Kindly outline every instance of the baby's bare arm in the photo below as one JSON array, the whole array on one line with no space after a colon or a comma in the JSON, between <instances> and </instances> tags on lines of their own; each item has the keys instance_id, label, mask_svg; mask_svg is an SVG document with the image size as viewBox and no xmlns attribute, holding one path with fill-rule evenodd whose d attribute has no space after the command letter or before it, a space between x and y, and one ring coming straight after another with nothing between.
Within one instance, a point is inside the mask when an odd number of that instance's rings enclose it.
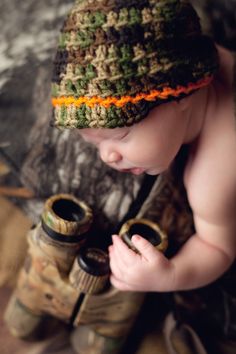
<instances>
[{"instance_id":1,"label":"baby's bare arm","mask_svg":"<svg viewBox=\"0 0 236 354\"><path fill-rule=\"evenodd\" d=\"M223 244L221 247L220 242L215 242L213 238L220 239L225 236L227 239L231 239L232 235L235 231L235 226L228 227L224 228L217 225L208 225L202 221L198 221L198 230L202 230L204 236L197 234L192 236L188 241L171 261L174 266L174 275L173 290L186 290L201 287L210 283L218 278L229 268L233 261L235 256L234 247L235 249L235 242L227 242L232 248L232 252L225 252ZM205 240L211 231L213 236L209 242Z\"/></svg>"}]
</instances>

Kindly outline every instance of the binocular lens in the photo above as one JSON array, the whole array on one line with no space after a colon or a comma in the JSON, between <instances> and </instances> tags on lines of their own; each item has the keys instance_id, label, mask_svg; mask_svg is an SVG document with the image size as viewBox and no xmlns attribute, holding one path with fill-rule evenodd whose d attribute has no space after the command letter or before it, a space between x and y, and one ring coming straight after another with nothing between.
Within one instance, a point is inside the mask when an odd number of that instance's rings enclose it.
<instances>
[{"instance_id":1,"label":"binocular lens","mask_svg":"<svg viewBox=\"0 0 236 354\"><path fill-rule=\"evenodd\" d=\"M74 222L78 222L82 220L85 216L85 213L83 209L77 204L73 201L68 199L59 199L54 202L52 206L52 209L56 215L65 220Z\"/></svg>"},{"instance_id":2,"label":"binocular lens","mask_svg":"<svg viewBox=\"0 0 236 354\"><path fill-rule=\"evenodd\" d=\"M141 236L150 242L154 246L156 246L160 244L162 240L161 239L160 234L155 230L149 226L144 224L140 224L142 223L138 224L133 224L130 228L127 233L128 238L131 240L132 236L136 234L140 235Z\"/></svg>"}]
</instances>

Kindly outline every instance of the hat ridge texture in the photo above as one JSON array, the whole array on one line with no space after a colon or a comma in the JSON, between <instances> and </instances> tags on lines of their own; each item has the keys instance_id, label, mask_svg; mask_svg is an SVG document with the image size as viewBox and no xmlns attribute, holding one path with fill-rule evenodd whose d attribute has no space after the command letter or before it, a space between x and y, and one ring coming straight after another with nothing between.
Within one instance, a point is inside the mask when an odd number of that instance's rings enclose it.
<instances>
[{"instance_id":1,"label":"hat ridge texture","mask_svg":"<svg viewBox=\"0 0 236 354\"><path fill-rule=\"evenodd\" d=\"M54 110L54 125L63 128L112 128L132 125L144 118L152 108L162 103L182 98L209 84L218 65L217 52L212 40L202 34L198 17L192 6L185 0L77 0L67 17L61 31L57 52L54 63L54 69L52 83L52 102Z\"/></svg>"}]
</instances>

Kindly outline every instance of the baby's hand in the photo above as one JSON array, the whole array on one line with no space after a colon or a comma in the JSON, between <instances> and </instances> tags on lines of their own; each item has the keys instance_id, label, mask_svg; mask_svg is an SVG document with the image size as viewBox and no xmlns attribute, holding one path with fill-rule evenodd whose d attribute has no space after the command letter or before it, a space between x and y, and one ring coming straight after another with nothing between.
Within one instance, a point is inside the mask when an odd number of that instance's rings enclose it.
<instances>
[{"instance_id":1,"label":"baby's hand","mask_svg":"<svg viewBox=\"0 0 236 354\"><path fill-rule=\"evenodd\" d=\"M132 242L140 254L136 253L125 244L118 235L112 235L113 245L109 246L110 265L112 273L110 280L113 286L120 290L127 291L167 291L174 287L174 267L170 261L149 242L140 236L136 235L132 236Z\"/></svg>"}]
</instances>

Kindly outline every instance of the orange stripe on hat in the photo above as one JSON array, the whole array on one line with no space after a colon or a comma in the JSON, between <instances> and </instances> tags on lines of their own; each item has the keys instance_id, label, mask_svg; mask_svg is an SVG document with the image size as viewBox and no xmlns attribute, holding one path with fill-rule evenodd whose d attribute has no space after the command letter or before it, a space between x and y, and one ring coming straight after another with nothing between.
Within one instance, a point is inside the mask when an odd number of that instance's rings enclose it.
<instances>
[{"instance_id":1,"label":"orange stripe on hat","mask_svg":"<svg viewBox=\"0 0 236 354\"><path fill-rule=\"evenodd\" d=\"M208 85L212 80L214 76L209 76L194 83L191 83L186 86L177 86L176 88L166 87L162 90L153 90L148 93L139 93L135 96L130 96L126 95L119 98L113 97L108 97L104 98L97 96L92 97L82 96L78 98L71 96L64 96L56 98L52 98L52 104L54 107L59 106L68 106L73 105L77 107L82 106L80 105L85 104L92 109L95 105L99 105L108 108L112 105L114 105L117 107L122 107L129 103L135 104L142 100L151 101L158 99L167 99L171 96L176 98L182 94L188 94L195 90Z\"/></svg>"}]
</instances>

